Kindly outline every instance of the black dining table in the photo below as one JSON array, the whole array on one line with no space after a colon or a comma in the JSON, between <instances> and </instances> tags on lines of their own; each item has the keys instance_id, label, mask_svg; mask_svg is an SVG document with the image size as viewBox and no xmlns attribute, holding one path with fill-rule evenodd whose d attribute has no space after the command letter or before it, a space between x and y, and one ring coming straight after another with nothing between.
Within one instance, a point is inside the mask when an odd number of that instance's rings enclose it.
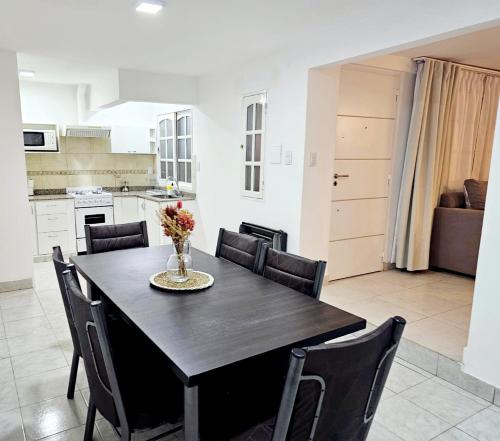
<instances>
[{"instance_id":1,"label":"black dining table","mask_svg":"<svg viewBox=\"0 0 500 441\"><path fill-rule=\"evenodd\" d=\"M130 249L96 254L75 256L70 259L80 274L86 279L91 292L97 293L112 302L116 308L164 353L172 369L184 385L184 441L199 441L198 385L214 371L284 348L299 347L321 343L365 328L366 320L267 279L231 262L218 258L196 249L191 249L194 269L211 274L214 278L213 286L202 291L190 293L165 292L152 287L149 282L150 276L165 269L168 256L172 253L172 246L164 246Z\"/></svg>"}]
</instances>

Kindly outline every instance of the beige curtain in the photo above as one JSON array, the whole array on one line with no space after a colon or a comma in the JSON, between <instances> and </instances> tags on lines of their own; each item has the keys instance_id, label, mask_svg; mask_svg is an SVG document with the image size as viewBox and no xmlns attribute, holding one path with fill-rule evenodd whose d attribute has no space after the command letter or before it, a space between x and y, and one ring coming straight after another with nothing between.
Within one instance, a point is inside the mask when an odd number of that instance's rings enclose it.
<instances>
[{"instance_id":1,"label":"beige curtain","mask_svg":"<svg viewBox=\"0 0 500 441\"><path fill-rule=\"evenodd\" d=\"M426 59L418 64L413 106L405 157L398 207L393 260L398 268L405 268L411 271L428 269L433 213L443 192L462 189L464 180L471 177L487 180L500 90L500 78L461 67L457 65L439 60Z\"/></svg>"},{"instance_id":2,"label":"beige curtain","mask_svg":"<svg viewBox=\"0 0 500 441\"><path fill-rule=\"evenodd\" d=\"M428 60L418 65L412 114L410 124L398 206L395 240L395 261L397 267L412 270L426 269L428 265L430 238L432 223L432 213L439 197L439 188L445 155L444 142L450 129L452 94L457 69L455 65L436 60Z\"/></svg>"},{"instance_id":3,"label":"beige curtain","mask_svg":"<svg viewBox=\"0 0 500 441\"><path fill-rule=\"evenodd\" d=\"M470 177L482 180L488 180L491 158L496 119L500 93L500 77L487 76L484 85L484 96L479 121L479 125L472 164L472 169Z\"/></svg>"}]
</instances>

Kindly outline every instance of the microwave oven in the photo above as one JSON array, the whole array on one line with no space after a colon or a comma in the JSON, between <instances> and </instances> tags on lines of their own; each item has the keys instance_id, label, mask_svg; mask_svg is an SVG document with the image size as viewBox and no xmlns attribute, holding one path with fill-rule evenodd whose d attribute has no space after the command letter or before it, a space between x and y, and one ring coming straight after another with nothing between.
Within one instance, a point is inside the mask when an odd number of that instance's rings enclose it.
<instances>
[{"instance_id":1,"label":"microwave oven","mask_svg":"<svg viewBox=\"0 0 500 441\"><path fill-rule=\"evenodd\" d=\"M58 152L57 131L53 129L23 129L24 145L25 151L39 151Z\"/></svg>"}]
</instances>

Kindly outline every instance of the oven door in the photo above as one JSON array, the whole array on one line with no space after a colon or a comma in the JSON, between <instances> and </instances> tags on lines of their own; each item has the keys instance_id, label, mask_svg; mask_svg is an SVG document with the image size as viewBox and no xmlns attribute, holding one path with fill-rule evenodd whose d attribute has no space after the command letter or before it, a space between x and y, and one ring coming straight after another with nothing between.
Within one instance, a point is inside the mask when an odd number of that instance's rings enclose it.
<instances>
[{"instance_id":1,"label":"oven door","mask_svg":"<svg viewBox=\"0 0 500 441\"><path fill-rule=\"evenodd\" d=\"M86 224L91 225L110 225L114 223L113 214L113 206L108 206L106 207L98 207L76 208L75 211L76 235L77 239L85 238L85 232L84 227Z\"/></svg>"}]
</instances>

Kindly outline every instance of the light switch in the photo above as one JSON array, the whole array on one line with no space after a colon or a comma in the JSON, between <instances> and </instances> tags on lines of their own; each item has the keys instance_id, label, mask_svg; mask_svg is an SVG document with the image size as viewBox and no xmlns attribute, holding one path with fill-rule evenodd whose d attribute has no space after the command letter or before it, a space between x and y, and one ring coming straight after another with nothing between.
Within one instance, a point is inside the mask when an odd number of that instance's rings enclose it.
<instances>
[{"instance_id":1,"label":"light switch","mask_svg":"<svg viewBox=\"0 0 500 441\"><path fill-rule=\"evenodd\" d=\"M273 164L281 164L281 154L282 148L281 144L276 146L271 146L270 151L270 163Z\"/></svg>"},{"instance_id":2,"label":"light switch","mask_svg":"<svg viewBox=\"0 0 500 441\"><path fill-rule=\"evenodd\" d=\"M316 167L317 163L317 152L310 152L309 157L309 166L312 167Z\"/></svg>"},{"instance_id":3,"label":"light switch","mask_svg":"<svg viewBox=\"0 0 500 441\"><path fill-rule=\"evenodd\" d=\"M284 161L285 165L292 165L293 159L292 151L288 151L290 150L286 151L284 157Z\"/></svg>"}]
</instances>

